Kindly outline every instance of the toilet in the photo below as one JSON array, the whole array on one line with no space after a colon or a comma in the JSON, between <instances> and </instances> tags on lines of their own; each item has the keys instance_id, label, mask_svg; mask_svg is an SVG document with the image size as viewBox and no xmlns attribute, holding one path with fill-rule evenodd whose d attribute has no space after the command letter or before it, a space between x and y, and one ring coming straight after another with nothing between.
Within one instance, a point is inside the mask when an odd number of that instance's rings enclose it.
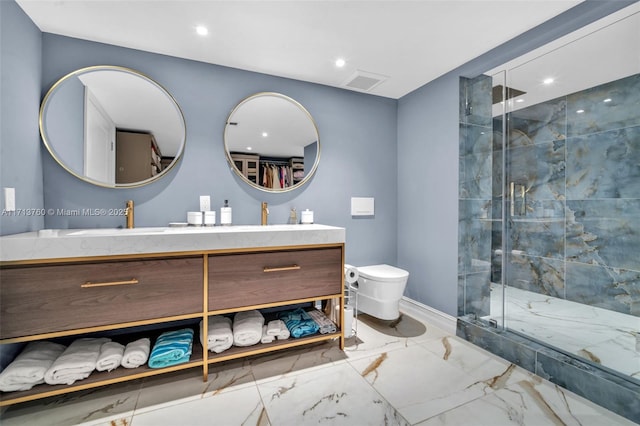
<instances>
[{"instance_id":1,"label":"toilet","mask_svg":"<svg viewBox=\"0 0 640 426\"><path fill-rule=\"evenodd\" d=\"M409 275L407 271L385 264L357 267L358 273L358 279L356 285L353 286L357 288L357 310L382 320L394 320L398 318L400 314L399 309L399 303L403 295Z\"/></svg>"}]
</instances>

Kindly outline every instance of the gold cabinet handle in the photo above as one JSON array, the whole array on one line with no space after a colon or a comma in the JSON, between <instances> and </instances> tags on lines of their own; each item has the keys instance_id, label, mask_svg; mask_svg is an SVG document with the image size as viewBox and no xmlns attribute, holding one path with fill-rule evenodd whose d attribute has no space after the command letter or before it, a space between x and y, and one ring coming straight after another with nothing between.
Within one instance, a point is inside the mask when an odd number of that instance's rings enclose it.
<instances>
[{"instance_id":1,"label":"gold cabinet handle","mask_svg":"<svg viewBox=\"0 0 640 426\"><path fill-rule=\"evenodd\" d=\"M268 272L277 272L281 271L298 270L302 268L298 265L295 264L290 266L276 267L265 267L263 268L263 272L267 273Z\"/></svg>"},{"instance_id":2,"label":"gold cabinet handle","mask_svg":"<svg viewBox=\"0 0 640 426\"><path fill-rule=\"evenodd\" d=\"M82 288L101 287L106 286L127 285L138 284L138 279L134 278L130 280L106 282L104 282L96 283L88 281L80 286Z\"/></svg>"}]
</instances>

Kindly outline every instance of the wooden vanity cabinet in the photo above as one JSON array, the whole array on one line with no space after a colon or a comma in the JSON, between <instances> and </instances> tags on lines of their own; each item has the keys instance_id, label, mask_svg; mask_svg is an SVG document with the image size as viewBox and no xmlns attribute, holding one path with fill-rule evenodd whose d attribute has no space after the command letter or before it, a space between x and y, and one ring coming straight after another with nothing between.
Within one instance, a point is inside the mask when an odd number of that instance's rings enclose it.
<instances>
[{"instance_id":1,"label":"wooden vanity cabinet","mask_svg":"<svg viewBox=\"0 0 640 426\"><path fill-rule=\"evenodd\" d=\"M8 405L173 371L197 367L202 368L204 381L208 380L208 364L322 341L337 339L344 350L343 318L339 319L338 332L245 347L234 347L217 355L207 350L206 339L201 346L197 328L209 315L230 314L243 310L282 307L322 300L331 300L339 306L344 307L343 288L344 243L322 245L272 248L220 250L166 254L110 256L93 259L77 259L0 263L0 344L5 344L93 335L116 331L119 336L138 330L138 326L151 327L148 338L158 334L163 328L188 323L195 330L192 354L190 362L162 369L151 369L147 365L134 369L119 368L110 372L94 372L86 379L67 386L39 385L28 391L0 393L0 406ZM141 336L131 333L128 342Z\"/></svg>"},{"instance_id":2,"label":"wooden vanity cabinet","mask_svg":"<svg viewBox=\"0 0 640 426\"><path fill-rule=\"evenodd\" d=\"M209 257L208 304L210 311L232 309L299 299L337 295L341 290L341 276L343 272L341 265L342 253L340 248L331 248L327 249L284 250L256 253L229 254Z\"/></svg>"},{"instance_id":3,"label":"wooden vanity cabinet","mask_svg":"<svg viewBox=\"0 0 640 426\"><path fill-rule=\"evenodd\" d=\"M1 274L2 282L0 286L0 332L2 339L68 331L81 328L107 326L112 324L133 322L198 313L203 309L201 297L203 276L202 257L138 260L123 260L88 263L19 267L3 269Z\"/></svg>"}]
</instances>

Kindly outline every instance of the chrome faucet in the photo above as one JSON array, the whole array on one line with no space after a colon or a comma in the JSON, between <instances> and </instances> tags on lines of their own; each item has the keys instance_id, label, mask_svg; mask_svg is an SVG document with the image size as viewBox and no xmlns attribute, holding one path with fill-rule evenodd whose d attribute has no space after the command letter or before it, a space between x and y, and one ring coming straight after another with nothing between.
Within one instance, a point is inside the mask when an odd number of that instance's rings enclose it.
<instances>
[{"instance_id":1,"label":"chrome faucet","mask_svg":"<svg viewBox=\"0 0 640 426\"><path fill-rule=\"evenodd\" d=\"M267 202L262 202L261 209L261 225L263 225L263 226L268 224L268 219L269 211Z\"/></svg>"},{"instance_id":2,"label":"chrome faucet","mask_svg":"<svg viewBox=\"0 0 640 426\"><path fill-rule=\"evenodd\" d=\"M125 211L126 221L126 229L130 229L134 228L134 204L133 200L128 200L126 203Z\"/></svg>"}]
</instances>

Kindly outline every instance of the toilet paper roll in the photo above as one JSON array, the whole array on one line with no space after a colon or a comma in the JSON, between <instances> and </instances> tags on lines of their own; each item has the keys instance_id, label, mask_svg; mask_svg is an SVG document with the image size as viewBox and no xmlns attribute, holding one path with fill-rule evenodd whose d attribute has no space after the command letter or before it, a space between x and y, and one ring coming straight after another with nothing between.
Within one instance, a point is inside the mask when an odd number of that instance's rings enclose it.
<instances>
[{"instance_id":1,"label":"toilet paper roll","mask_svg":"<svg viewBox=\"0 0 640 426\"><path fill-rule=\"evenodd\" d=\"M349 265L345 264L344 270L345 278L345 282L348 284L353 284L358 281L359 275L357 268L351 265Z\"/></svg>"},{"instance_id":2,"label":"toilet paper roll","mask_svg":"<svg viewBox=\"0 0 640 426\"><path fill-rule=\"evenodd\" d=\"M351 337L353 334L353 325L354 315L353 308L350 306L346 306L344 309L344 334L345 338Z\"/></svg>"}]
</instances>

